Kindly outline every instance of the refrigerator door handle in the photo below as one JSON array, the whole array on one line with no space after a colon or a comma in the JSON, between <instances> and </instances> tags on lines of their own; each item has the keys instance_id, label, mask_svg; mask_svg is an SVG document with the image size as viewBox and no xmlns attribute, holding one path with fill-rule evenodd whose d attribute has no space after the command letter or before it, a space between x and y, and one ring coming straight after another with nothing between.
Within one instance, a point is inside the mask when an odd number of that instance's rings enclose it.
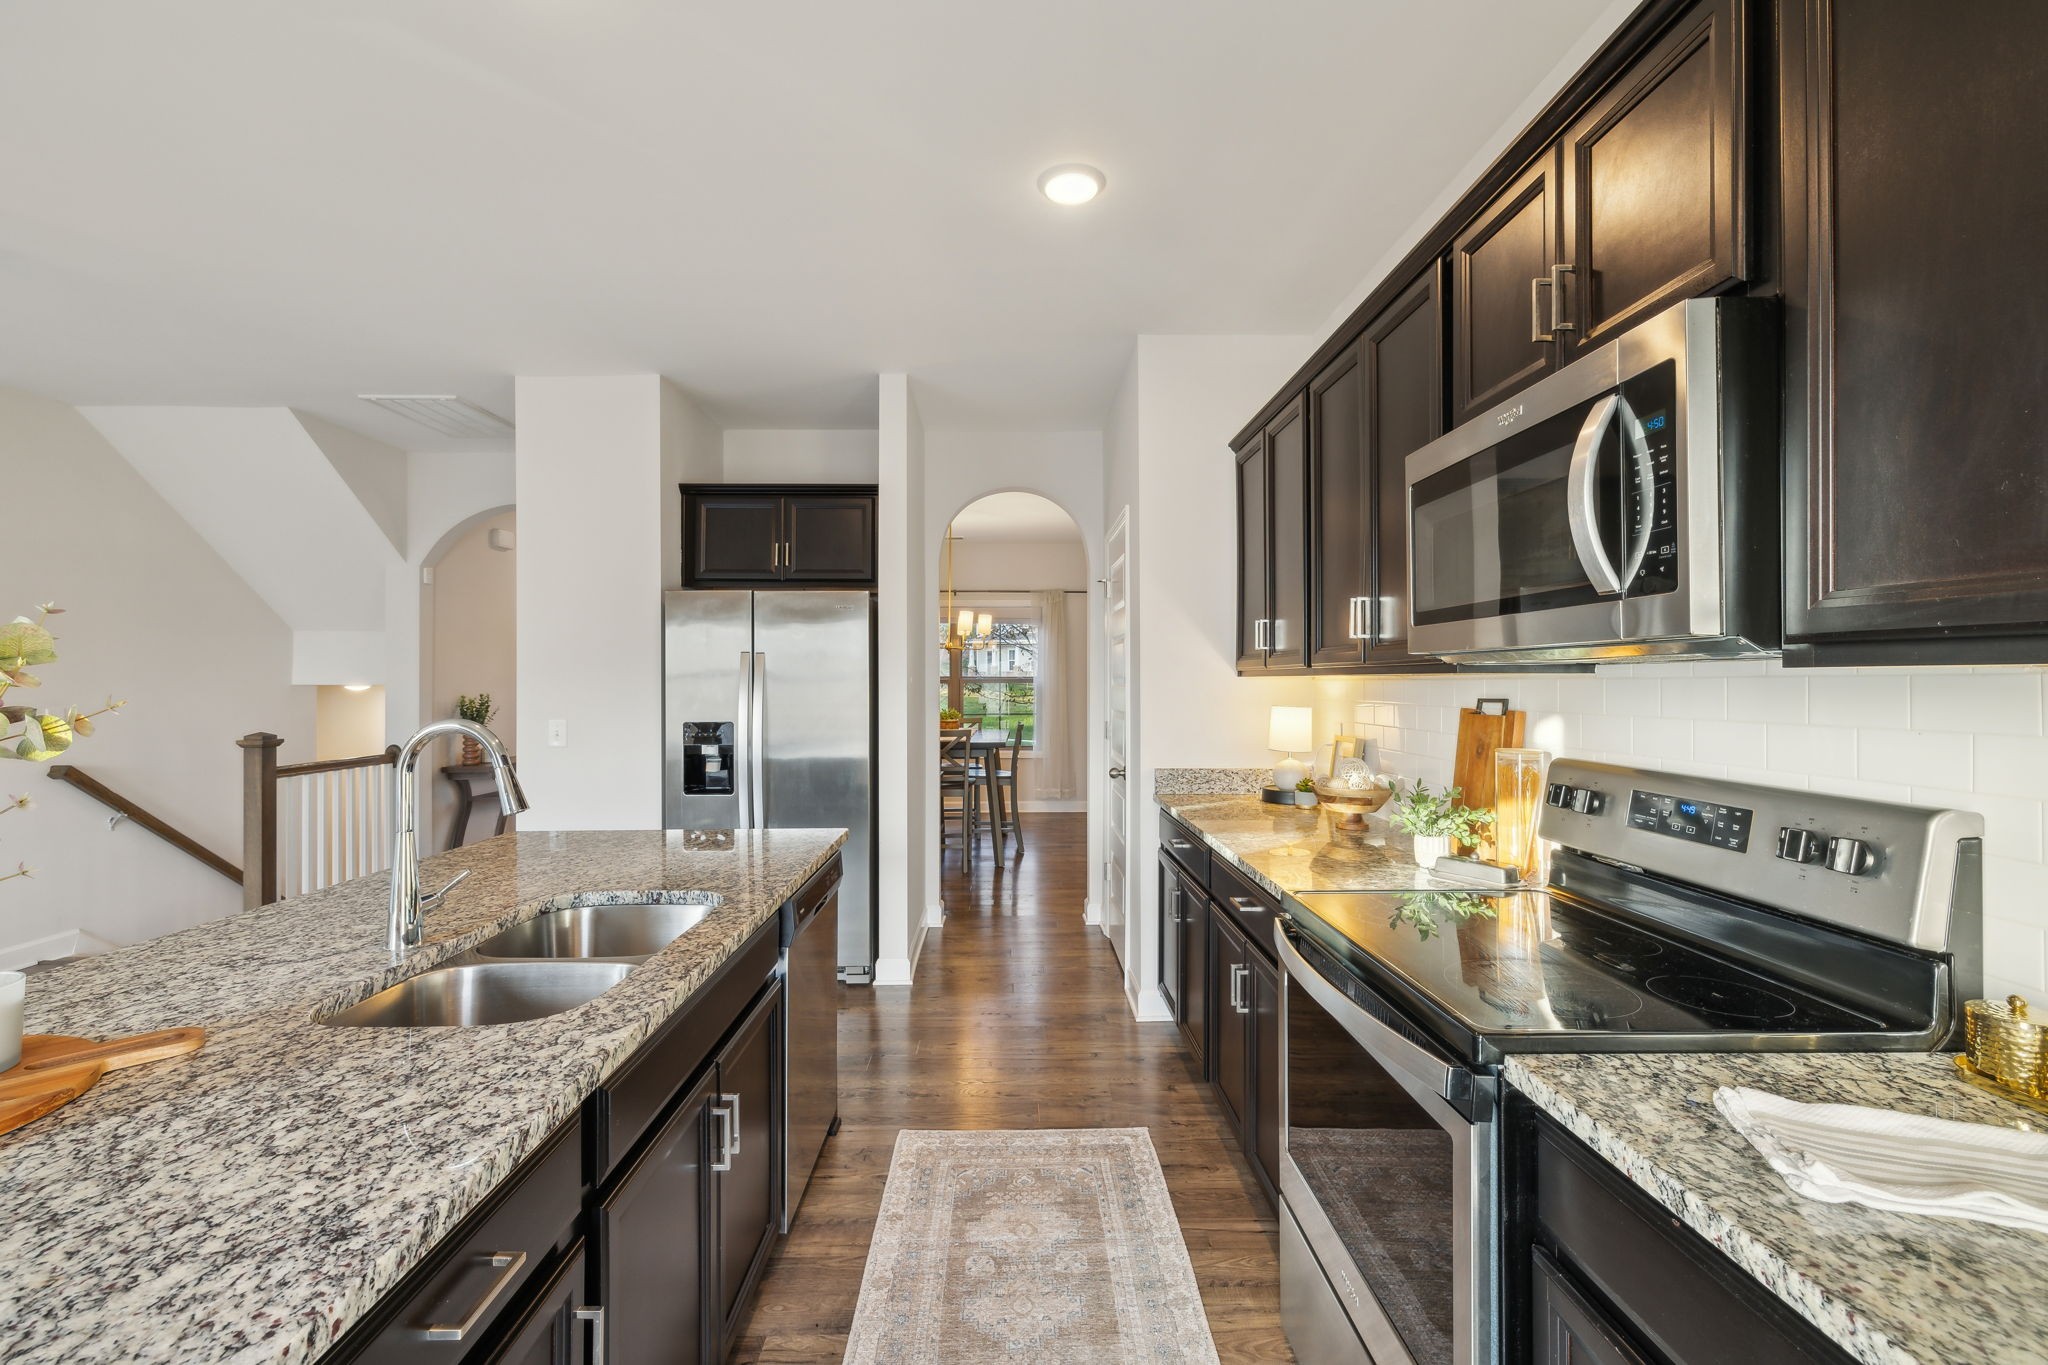
<instances>
[{"instance_id":1,"label":"refrigerator door handle","mask_svg":"<svg viewBox=\"0 0 2048 1365\"><path fill-rule=\"evenodd\" d=\"M749 741L749 753L752 769L750 786L754 810L754 828L768 828L767 803L765 777L765 701L767 688L765 651L754 653L751 692L752 732Z\"/></svg>"},{"instance_id":2,"label":"refrigerator door handle","mask_svg":"<svg viewBox=\"0 0 2048 1365\"><path fill-rule=\"evenodd\" d=\"M753 799L750 780L753 740L749 727L753 709L753 652L742 650L740 656L738 705L735 715L734 787L738 812L736 824L739 829L752 828L751 803Z\"/></svg>"}]
</instances>

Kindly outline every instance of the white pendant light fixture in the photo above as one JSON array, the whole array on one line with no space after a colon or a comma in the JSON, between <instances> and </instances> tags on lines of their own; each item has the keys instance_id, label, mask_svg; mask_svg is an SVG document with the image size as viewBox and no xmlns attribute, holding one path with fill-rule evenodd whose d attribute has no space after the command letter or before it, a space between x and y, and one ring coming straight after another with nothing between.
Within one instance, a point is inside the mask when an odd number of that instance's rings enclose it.
<instances>
[{"instance_id":1,"label":"white pendant light fixture","mask_svg":"<svg viewBox=\"0 0 2048 1365\"><path fill-rule=\"evenodd\" d=\"M1106 186L1106 180L1100 169L1080 163L1071 163L1053 167L1042 173L1037 182L1040 192L1053 203L1068 207L1073 207L1088 203L1098 196Z\"/></svg>"}]
</instances>

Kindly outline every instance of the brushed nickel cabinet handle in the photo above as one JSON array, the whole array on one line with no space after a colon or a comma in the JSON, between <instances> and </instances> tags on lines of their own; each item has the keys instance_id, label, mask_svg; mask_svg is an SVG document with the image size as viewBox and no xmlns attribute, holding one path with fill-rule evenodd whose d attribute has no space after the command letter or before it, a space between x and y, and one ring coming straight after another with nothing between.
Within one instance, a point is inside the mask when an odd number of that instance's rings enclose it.
<instances>
[{"instance_id":1,"label":"brushed nickel cabinet handle","mask_svg":"<svg viewBox=\"0 0 2048 1365\"><path fill-rule=\"evenodd\" d=\"M732 1165L733 1123L730 1111L722 1104L713 1104L710 1109L710 1115L719 1125L720 1131L716 1141L716 1154L711 1163L711 1169L718 1172L729 1171Z\"/></svg>"},{"instance_id":2,"label":"brushed nickel cabinet handle","mask_svg":"<svg viewBox=\"0 0 2048 1365\"><path fill-rule=\"evenodd\" d=\"M591 1307L577 1306L572 1311L574 1317L579 1320L589 1322L591 1326L589 1359L592 1365L606 1365L606 1310L603 1306Z\"/></svg>"},{"instance_id":3,"label":"brushed nickel cabinet handle","mask_svg":"<svg viewBox=\"0 0 2048 1365\"><path fill-rule=\"evenodd\" d=\"M730 1110L730 1143L728 1151L728 1158L740 1155L742 1145L741 1122L741 1095L734 1093L725 1093L720 1096L721 1100L729 1104Z\"/></svg>"},{"instance_id":4,"label":"brushed nickel cabinet handle","mask_svg":"<svg viewBox=\"0 0 2048 1365\"><path fill-rule=\"evenodd\" d=\"M485 1313L517 1276L527 1262L527 1252L519 1251L510 1253L499 1252L481 1253L484 1263L500 1270L479 1299L460 1322L452 1324L431 1324L424 1329L425 1339L433 1341L463 1341L468 1333L474 1330Z\"/></svg>"}]
</instances>

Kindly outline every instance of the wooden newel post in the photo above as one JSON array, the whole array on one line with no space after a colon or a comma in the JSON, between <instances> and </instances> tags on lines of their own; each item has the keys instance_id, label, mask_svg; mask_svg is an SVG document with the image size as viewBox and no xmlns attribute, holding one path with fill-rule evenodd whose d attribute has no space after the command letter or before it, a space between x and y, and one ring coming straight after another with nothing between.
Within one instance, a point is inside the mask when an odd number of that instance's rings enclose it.
<instances>
[{"instance_id":1,"label":"wooden newel post","mask_svg":"<svg viewBox=\"0 0 2048 1365\"><path fill-rule=\"evenodd\" d=\"M277 900L278 871L277 790L277 751L283 742L277 735L254 731L236 742L244 751L244 880L244 908L254 908Z\"/></svg>"}]
</instances>

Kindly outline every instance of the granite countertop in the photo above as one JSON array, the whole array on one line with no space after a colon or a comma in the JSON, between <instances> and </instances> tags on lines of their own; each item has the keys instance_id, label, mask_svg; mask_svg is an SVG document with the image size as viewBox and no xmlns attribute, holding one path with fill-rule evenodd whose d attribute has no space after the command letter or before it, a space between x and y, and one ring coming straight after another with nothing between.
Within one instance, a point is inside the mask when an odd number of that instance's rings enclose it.
<instances>
[{"instance_id":1,"label":"granite countertop","mask_svg":"<svg viewBox=\"0 0 2048 1365\"><path fill-rule=\"evenodd\" d=\"M1155 791L1155 801L1194 831L1215 853L1271 893L1284 897L1305 891L1455 889L1457 884L1437 879L1413 863L1413 839L1392 828L1382 814L1369 816L1367 828L1356 831L1336 828L1337 817L1326 808L1270 805L1255 796Z\"/></svg>"},{"instance_id":2,"label":"granite countertop","mask_svg":"<svg viewBox=\"0 0 2048 1365\"><path fill-rule=\"evenodd\" d=\"M78 962L30 978L27 1030L104 1037L179 1025L204 1025L209 1041L197 1055L108 1074L86 1097L0 1140L0 1358L16 1365L44 1362L294 1363L314 1360L404 1275L728 959L843 842L843 830L775 830L732 833L722 848L696 834L654 832L516 833L426 860L423 883L436 886L466 866L475 874L425 917L426 941L395 968L385 947L388 882L380 874ZM725 898L702 922L594 1002L527 1023L462 1029L332 1029L315 1018L446 960L510 924L583 893L702 890Z\"/></svg>"},{"instance_id":3,"label":"granite countertop","mask_svg":"<svg viewBox=\"0 0 2048 1365\"><path fill-rule=\"evenodd\" d=\"M2048 1300L2038 1291L2048 1240L2038 1234L1965 1220L1907 1215L1807 1199L1794 1193L1712 1105L1716 1087L1743 1085L1806 1102L1857 1104L1971 1122L2048 1131L2048 1119L1963 1082L1948 1054L1623 1054L1511 1057L1504 1078L1857 1358L1872 1365L1943 1365L1947 1362L2040 1362L2048 1351Z\"/></svg>"}]
</instances>

